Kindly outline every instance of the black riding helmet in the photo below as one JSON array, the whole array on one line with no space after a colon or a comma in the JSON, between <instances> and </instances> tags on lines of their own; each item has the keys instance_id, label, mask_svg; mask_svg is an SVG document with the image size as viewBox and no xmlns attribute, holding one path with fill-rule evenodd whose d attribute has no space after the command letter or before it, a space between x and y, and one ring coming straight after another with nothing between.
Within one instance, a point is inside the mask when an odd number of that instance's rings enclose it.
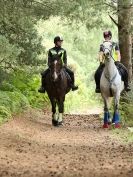
<instances>
[{"instance_id":1,"label":"black riding helmet","mask_svg":"<svg viewBox=\"0 0 133 177\"><path fill-rule=\"evenodd\" d=\"M54 39L54 43L57 43L59 41L63 41L63 38L59 36L56 36Z\"/></svg>"},{"instance_id":2,"label":"black riding helmet","mask_svg":"<svg viewBox=\"0 0 133 177\"><path fill-rule=\"evenodd\" d=\"M110 31L107 31L103 32L103 34L104 38L111 37L112 37L112 32Z\"/></svg>"}]
</instances>

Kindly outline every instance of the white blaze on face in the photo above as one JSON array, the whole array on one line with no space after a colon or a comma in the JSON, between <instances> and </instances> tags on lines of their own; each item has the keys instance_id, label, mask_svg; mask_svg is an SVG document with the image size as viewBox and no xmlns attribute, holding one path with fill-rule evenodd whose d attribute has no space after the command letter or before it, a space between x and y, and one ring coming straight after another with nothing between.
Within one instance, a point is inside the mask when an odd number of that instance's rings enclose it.
<instances>
[{"instance_id":1,"label":"white blaze on face","mask_svg":"<svg viewBox=\"0 0 133 177\"><path fill-rule=\"evenodd\" d=\"M57 60L54 61L55 68L54 75L54 76L55 81L58 77L56 70L56 68Z\"/></svg>"}]
</instances>

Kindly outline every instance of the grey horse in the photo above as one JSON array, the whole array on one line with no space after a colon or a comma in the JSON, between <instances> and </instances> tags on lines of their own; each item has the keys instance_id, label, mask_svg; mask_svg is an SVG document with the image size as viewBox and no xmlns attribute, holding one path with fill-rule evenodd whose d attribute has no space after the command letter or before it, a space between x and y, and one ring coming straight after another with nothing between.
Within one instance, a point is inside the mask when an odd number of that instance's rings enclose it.
<instances>
[{"instance_id":1,"label":"grey horse","mask_svg":"<svg viewBox=\"0 0 133 177\"><path fill-rule=\"evenodd\" d=\"M118 70L115 64L114 60L112 56L112 52L113 48L111 42L107 41L106 43L105 41L103 45L104 49L105 63L105 67L101 77L100 83L101 93L104 103L104 121L103 128L108 128L109 126L109 124L113 123L115 126L115 128L119 128L120 127L120 123L119 106L119 102L121 93L124 89L124 83L122 80L121 75L120 75ZM110 105L109 103L110 97L114 97L114 112L113 119L111 119L109 111L109 107Z\"/></svg>"}]
</instances>

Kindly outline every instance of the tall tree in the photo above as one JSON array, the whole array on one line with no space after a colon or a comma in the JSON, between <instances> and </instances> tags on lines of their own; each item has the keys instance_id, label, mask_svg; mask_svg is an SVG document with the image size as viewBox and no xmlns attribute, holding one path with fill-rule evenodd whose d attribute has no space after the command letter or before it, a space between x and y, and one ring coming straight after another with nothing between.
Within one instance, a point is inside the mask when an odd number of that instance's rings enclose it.
<instances>
[{"instance_id":1,"label":"tall tree","mask_svg":"<svg viewBox=\"0 0 133 177\"><path fill-rule=\"evenodd\" d=\"M129 79L131 82L132 74L132 45L131 28L131 22L132 6L132 1L130 0L118 0L118 26L119 38L119 42L121 54L122 60L121 58L122 63L126 66L129 72Z\"/></svg>"}]
</instances>

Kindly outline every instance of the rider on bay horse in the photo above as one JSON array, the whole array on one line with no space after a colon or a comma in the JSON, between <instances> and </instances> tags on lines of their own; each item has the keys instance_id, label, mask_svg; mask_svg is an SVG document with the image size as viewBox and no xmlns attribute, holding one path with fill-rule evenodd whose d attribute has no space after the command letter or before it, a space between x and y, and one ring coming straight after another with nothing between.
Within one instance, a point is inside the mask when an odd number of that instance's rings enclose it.
<instances>
[{"instance_id":1,"label":"rider on bay horse","mask_svg":"<svg viewBox=\"0 0 133 177\"><path fill-rule=\"evenodd\" d=\"M125 66L121 63L120 64L121 58L120 52L118 44L112 41L111 38L112 40L112 35L111 31L105 31L103 34L105 41L102 43L109 42L112 46L112 56L119 71L122 77L123 82L124 80L125 91L129 91L131 90L128 83L128 72ZM100 93L101 92L100 89L100 82L101 76L105 66L104 61L105 60L103 52L104 52L103 44L100 45L99 57L100 65L97 70L95 74L96 89L95 91L96 93Z\"/></svg>"},{"instance_id":2,"label":"rider on bay horse","mask_svg":"<svg viewBox=\"0 0 133 177\"><path fill-rule=\"evenodd\" d=\"M69 75L71 79L72 84L71 85L72 91L74 91L78 89L78 86L75 86L75 83L74 72L70 70L67 66L67 55L66 50L62 48L63 39L59 36L56 36L54 39L54 41L55 47L51 48L48 53L48 66L50 66L52 59L53 56L58 54L62 54L62 60L65 70ZM45 70L42 74L42 83L41 87L38 91L41 93L45 93L45 80L46 76L49 72L49 68Z\"/></svg>"}]
</instances>

